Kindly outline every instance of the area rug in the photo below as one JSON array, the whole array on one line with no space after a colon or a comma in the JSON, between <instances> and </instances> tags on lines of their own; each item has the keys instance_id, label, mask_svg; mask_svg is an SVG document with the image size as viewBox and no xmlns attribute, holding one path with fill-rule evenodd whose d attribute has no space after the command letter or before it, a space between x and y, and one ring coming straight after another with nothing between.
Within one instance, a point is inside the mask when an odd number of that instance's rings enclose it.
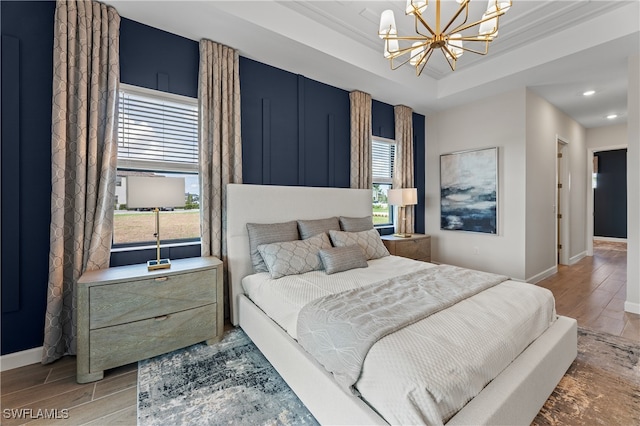
<instances>
[{"instance_id":1,"label":"area rug","mask_svg":"<svg viewBox=\"0 0 640 426\"><path fill-rule=\"evenodd\" d=\"M640 344L620 337L579 328L578 333L578 356L551 395L534 421L532 425L640 425Z\"/></svg>"},{"instance_id":2,"label":"area rug","mask_svg":"<svg viewBox=\"0 0 640 426\"><path fill-rule=\"evenodd\" d=\"M140 362L138 377L138 425L236 424L313 425L318 423L240 328L228 332L220 343L212 346L201 344ZM640 425L640 344L611 335L578 328L578 356L533 422L534 425Z\"/></svg>"},{"instance_id":3,"label":"area rug","mask_svg":"<svg viewBox=\"0 0 640 426\"><path fill-rule=\"evenodd\" d=\"M221 342L209 347L203 343L160 356L139 362L138 377L138 425L237 425L317 425L318 423L243 331L239 328L227 332Z\"/></svg>"}]
</instances>

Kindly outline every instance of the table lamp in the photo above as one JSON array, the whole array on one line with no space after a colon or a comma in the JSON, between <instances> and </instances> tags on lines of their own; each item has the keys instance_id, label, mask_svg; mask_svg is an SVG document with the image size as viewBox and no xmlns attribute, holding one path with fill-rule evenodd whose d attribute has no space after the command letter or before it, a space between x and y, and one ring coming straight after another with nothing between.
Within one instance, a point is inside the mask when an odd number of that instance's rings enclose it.
<instances>
[{"instance_id":1,"label":"table lamp","mask_svg":"<svg viewBox=\"0 0 640 426\"><path fill-rule=\"evenodd\" d=\"M417 188L402 188L400 189L392 189L388 190L388 203L395 206L404 207L417 204ZM406 233L397 233L393 235L395 236L405 238L411 237L412 234ZM403 210L402 225L402 229L406 231L406 216Z\"/></svg>"},{"instance_id":2,"label":"table lamp","mask_svg":"<svg viewBox=\"0 0 640 426\"><path fill-rule=\"evenodd\" d=\"M155 231L157 259L147 261L148 270L165 269L171 267L170 259L160 259L160 233L159 212L161 208L181 207L185 205L185 178L149 176L127 176L126 188L127 208L151 208L155 213Z\"/></svg>"}]
</instances>

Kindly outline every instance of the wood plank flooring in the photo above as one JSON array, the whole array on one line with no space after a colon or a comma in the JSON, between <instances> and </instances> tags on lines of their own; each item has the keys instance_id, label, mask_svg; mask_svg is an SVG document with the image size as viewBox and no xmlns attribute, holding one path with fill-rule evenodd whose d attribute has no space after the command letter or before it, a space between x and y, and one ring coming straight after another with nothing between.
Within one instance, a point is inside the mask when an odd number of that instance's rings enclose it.
<instances>
[{"instance_id":1,"label":"wood plank flooring","mask_svg":"<svg viewBox=\"0 0 640 426\"><path fill-rule=\"evenodd\" d=\"M579 326L620 336L640 342L640 315L624 312L624 303L626 299L626 272L627 260L626 243L594 241L594 256L584 258L579 262L570 266L559 265L557 274L537 284L551 290L556 300L556 309L558 314L570 317L576 318Z\"/></svg>"},{"instance_id":2,"label":"wood plank flooring","mask_svg":"<svg viewBox=\"0 0 640 426\"><path fill-rule=\"evenodd\" d=\"M66 357L46 366L35 364L0 373L0 424L8 426L21 424L38 425L135 425L137 414L137 363L107 371L104 380L88 384L77 384L75 380L75 357ZM594 256L585 258L575 265L559 267L559 273L537 284L550 289L556 298L556 307L559 314L577 318L579 325L621 336L640 342L640 316L624 312L623 306L626 295L626 244L616 243L596 243L594 247ZM68 418L44 419L44 413L37 410L48 410L49 415Z\"/></svg>"}]
</instances>

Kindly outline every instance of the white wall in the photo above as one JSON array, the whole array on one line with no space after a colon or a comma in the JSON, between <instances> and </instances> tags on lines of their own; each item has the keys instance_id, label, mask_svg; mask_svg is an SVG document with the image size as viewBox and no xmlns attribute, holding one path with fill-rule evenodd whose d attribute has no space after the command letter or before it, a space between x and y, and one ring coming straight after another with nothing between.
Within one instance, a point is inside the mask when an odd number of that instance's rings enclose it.
<instances>
[{"instance_id":1,"label":"white wall","mask_svg":"<svg viewBox=\"0 0 640 426\"><path fill-rule=\"evenodd\" d=\"M628 92L628 106L627 110L628 120L628 141L627 164L628 212L627 265L627 298L625 304L625 311L640 314L640 256L640 134L640 56L636 55L629 59Z\"/></svg>"},{"instance_id":2,"label":"white wall","mask_svg":"<svg viewBox=\"0 0 640 426\"><path fill-rule=\"evenodd\" d=\"M628 141L627 130L627 123L621 124L587 129L586 136L586 147L595 151L600 150L617 149L623 146L627 146Z\"/></svg>"},{"instance_id":3,"label":"white wall","mask_svg":"<svg viewBox=\"0 0 640 426\"><path fill-rule=\"evenodd\" d=\"M435 261L504 274L519 280L538 280L556 270L556 214L554 210L556 189L556 136L569 143L569 165L571 178L570 223L570 256L584 255L586 248L586 187L587 183L586 158L586 131L582 126L537 95L523 88L428 116L426 124L426 232L432 236L432 257ZM439 186L439 160L442 153L499 146L498 236L440 229Z\"/></svg>"},{"instance_id":4,"label":"white wall","mask_svg":"<svg viewBox=\"0 0 640 426\"><path fill-rule=\"evenodd\" d=\"M503 274L519 280L525 279L525 143L525 89L521 89L427 116L426 125L426 232L432 236L432 257L434 261ZM499 147L498 218L498 235L440 230L439 162L441 154L489 147Z\"/></svg>"},{"instance_id":5,"label":"white wall","mask_svg":"<svg viewBox=\"0 0 640 426\"><path fill-rule=\"evenodd\" d=\"M586 189L587 185L586 156L586 130L570 117L533 92L527 90L526 111L526 151L527 155L526 192L526 279L536 281L544 277L544 273L554 271L557 263L556 250L556 216L558 212L563 213L564 225L569 225L568 234L568 247L562 246L568 253L568 259L577 259L586 256ZM567 143L563 159L568 169L564 172L563 190L571 197L561 211L557 211L556 186L557 152L557 138Z\"/></svg>"}]
</instances>

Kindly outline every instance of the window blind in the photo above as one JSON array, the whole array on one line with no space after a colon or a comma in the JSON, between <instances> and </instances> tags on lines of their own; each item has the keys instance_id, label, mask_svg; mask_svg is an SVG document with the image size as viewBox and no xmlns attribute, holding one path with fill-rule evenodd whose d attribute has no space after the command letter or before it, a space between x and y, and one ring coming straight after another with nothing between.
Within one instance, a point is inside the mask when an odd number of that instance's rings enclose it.
<instances>
[{"instance_id":1,"label":"window blind","mask_svg":"<svg viewBox=\"0 0 640 426\"><path fill-rule=\"evenodd\" d=\"M170 94L164 97L162 92L153 96L131 90L121 90L119 98L118 145L118 167L138 169L176 171L198 171L198 108L196 99L185 102L176 99Z\"/></svg>"},{"instance_id":2,"label":"window blind","mask_svg":"<svg viewBox=\"0 0 640 426\"><path fill-rule=\"evenodd\" d=\"M391 142L387 142L378 140L372 140L372 170L373 182L378 183L392 183L394 167L395 151L395 144Z\"/></svg>"}]
</instances>

